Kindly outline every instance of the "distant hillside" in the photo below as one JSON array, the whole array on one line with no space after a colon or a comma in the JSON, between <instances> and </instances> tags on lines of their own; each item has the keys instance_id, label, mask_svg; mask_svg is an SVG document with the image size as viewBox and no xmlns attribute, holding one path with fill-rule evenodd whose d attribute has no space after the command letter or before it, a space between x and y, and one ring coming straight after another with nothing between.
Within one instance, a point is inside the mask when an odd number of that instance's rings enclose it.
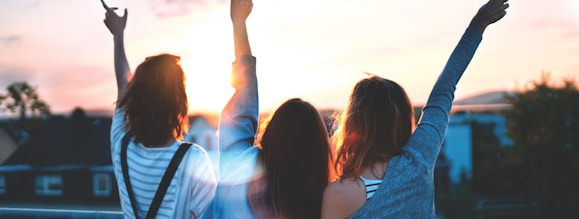
<instances>
[{"instance_id":1,"label":"distant hillside","mask_svg":"<svg viewBox=\"0 0 579 219\"><path fill-rule=\"evenodd\" d=\"M113 110L111 109L82 109L84 110L86 115L92 117L112 117L113 113Z\"/></svg>"},{"instance_id":2,"label":"distant hillside","mask_svg":"<svg viewBox=\"0 0 579 219\"><path fill-rule=\"evenodd\" d=\"M503 104L507 104L507 103L504 98L505 93L506 94L511 95L515 92L511 91L493 91L489 92L486 92L469 96L464 98L460 98L454 101L453 105L482 105Z\"/></svg>"}]
</instances>

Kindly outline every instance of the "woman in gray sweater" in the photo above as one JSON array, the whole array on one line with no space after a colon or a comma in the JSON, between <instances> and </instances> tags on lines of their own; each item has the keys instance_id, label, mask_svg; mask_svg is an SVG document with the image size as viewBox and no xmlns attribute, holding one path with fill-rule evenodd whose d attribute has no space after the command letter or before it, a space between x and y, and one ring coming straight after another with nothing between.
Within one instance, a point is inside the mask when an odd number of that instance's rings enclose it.
<instances>
[{"instance_id":1,"label":"woman in gray sweater","mask_svg":"<svg viewBox=\"0 0 579 219\"><path fill-rule=\"evenodd\" d=\"M393 81L376 76L361 80L354 88L346 108L339 119L339 128L333 138L338 150L336 165L337 171L342 173L340 179L332 183L325 189L322 208L322 218L435 218L433 173L436 160L442 145L448 124L456 84L467 67L482 39L482 34L488 25L497 21L504 17L509 6L506 0L491 0L482 6L472 20L452 54L432 90L418 125L414 126L413 112L411 103L404 89Z\"/></svg>"}]
</instances>

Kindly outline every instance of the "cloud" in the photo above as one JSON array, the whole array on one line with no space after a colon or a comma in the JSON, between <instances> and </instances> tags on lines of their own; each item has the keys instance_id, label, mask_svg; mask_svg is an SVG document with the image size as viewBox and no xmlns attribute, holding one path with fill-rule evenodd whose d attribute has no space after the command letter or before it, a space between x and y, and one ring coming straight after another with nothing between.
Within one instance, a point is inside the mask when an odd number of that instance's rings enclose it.
<instances>
[{"instance_id":1,"label":"cloud","mask_svg":"<svg viewBox=\"0 0 579 219\"><path fill-rule=\"evenodd\" d=\"M0 43L3 45L1 46L7 47L18 46L23 39L24 38L20 35L16 35L15 34L11 35L4 35L0 36Z\"/></svg>"},{"instance_id":2,"label":"cloud","mask_svg":"<svg viewBox=\"0 0 579 219\"><path fill-rule=\"evenodd\" d=\"M223 5L227 4L227 0L150 0L152 9L155 13L157 17L162 18L174 17L179 16L184 16L195 10L200 8L205 9L215 5Z\"/></svg>"}]
</instances>

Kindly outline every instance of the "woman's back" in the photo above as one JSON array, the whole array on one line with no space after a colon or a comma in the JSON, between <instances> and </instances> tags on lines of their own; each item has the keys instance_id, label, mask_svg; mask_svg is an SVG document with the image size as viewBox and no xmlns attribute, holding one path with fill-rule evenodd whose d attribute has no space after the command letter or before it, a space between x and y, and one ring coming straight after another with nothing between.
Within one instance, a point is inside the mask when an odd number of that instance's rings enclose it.
<instances>
[{"instance_id":1,"label":"woman's back","mask_svg":"<svg viewBox=\"0 0 579 219\"><path fill-rule=\"evenodd\" d=\"M216 179L209 158L203 148L197 145L192 145L187 151L170 183L166 193L163 198L156 218L173 218L200 217L212 200L214 196L216 185ZM140 216L144 217L147 213L154 196L169 163L181 143L177 141L167 147L148 147L129 141L127 149L127 158L128 170L135 199ZM113 167L121 199L121 205L125 213L125 217L132 218L133 214L132 207L129 199L121 164L121 149L122 139L126 134L124 127L124 113L120 110L116 110L111 129L111 148Z\"/></svg>"}]
</instances>

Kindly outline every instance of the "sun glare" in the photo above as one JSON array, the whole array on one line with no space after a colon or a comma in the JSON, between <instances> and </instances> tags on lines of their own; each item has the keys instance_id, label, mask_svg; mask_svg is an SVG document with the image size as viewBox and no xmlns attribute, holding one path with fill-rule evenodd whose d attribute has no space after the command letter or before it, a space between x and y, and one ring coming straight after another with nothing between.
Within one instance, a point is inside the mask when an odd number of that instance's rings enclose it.
<instances>
[{"instance_id":1,"label":"sun glare","mask_svg":"<svg viewBox=\"0 0 579 219\"><path fill-rule=\"evenodd\" d=\"M225 26L228 20L215 20L207 23L196 23L186 28L178 28L176 32L159 40L156 44L155 50L171 53L181 57L180 63L186 75L186 80L187 92L189 103L189 113L193 114L198 113L211 113L220 112L234 92L230 85L231 64L233 60L233 50L232 35L229 26Z\"/></svg>"},{"instance_id":2,"label":"sun glare","mask_svg":"<svg viewBox=\"0 0 579 219\"><path fill-rule=\"evenodd\" d=\"M189 102L190 113L194 113L201 111L220 112L233 93L233 89L230 85L230 79L231 65L227 65L222 62L206 60L200 60L196 61L189 59L182 60L181 59L181 64L186 74L186 83Z\"/></svg>"}]
</instances>

